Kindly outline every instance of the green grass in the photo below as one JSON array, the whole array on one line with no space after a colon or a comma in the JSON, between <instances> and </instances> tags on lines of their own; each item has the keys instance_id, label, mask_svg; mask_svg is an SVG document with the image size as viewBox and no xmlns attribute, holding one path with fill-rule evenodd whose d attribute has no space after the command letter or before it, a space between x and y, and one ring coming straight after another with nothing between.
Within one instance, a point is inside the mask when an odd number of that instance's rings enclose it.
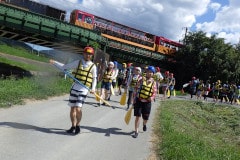
<instances>
[{"instance_id":1,"label":"green grass","mask_svg":"<svg viewBox=\"0 0 240 160\"><path fill-rule=\"evenodd\" d=\"M22 104L24 104L24 99L47 99L48 97L62 95L68 93L72 82L68 79L66 81L63 77L53 76L46 76L48 77L40 76L35 76L37 77L18 79L17 81L15 78L5 79L1 79L0 82L0 86L4 86L0 88L0 107L7 107L11 105Z\"/></svg>"},{"instance_id":2,"label":"green grass","mask_svg":"<svg viewBox=\"0 0 240 160\"><path fill-rule=\"evenodd\" d=\"M39 66L36 62L30 63L26 63L7 59L7 58L0 57L0 63L4 63L10 66L15 66L24 70L29 71L46 72L50 73L46 76L36 76L20 78L16 79L14 75L11 76L6 79L0 79L0 107L7 107L13 105L20 104L24 104L24 99L47 99L48 97L62 95L68 93L72 82L69 79L65 80L62 76L58 76L55 67L49 67L48 65L44 66L45 65ZM39 61L48 62L49 59L31 54L27 51L23 49L10 47L6 45L0 45L0 52L17 56L35 60Z\"/></svg>"},{"instance_id":3,"label":"green grass","mask_svg":"<svg viewBox=\"0 0 240 160\"><path fill-rule=\"evenodd\" d=\"M39 67L36 65L32 65L25 63L15 61L7 59L7 58L0 57L0 63L4 63L12 66L16 66L21 68L25 70L34 71L44 71L42 70L47 69L50 67L46 68L48 67L44 68Z\"/></svg>"},{"instance_id":4,"label":"green grass","mask_svg":"<svg viewBox=\"0 0 240 160\"><path fill-rule=\"evenodd\" d=\"M20 47L12 47L4 44L0 44L0 52L8 54L17 56L22 57L24 57L30 59L39 61L44 62L48 62L49 60L48 58L41 56L37 56L37 55L30 52Z\"/></svg>"},{"instance_id":5,"label":"green grass","mask_svg":"<svg viewBox=\"0 0 240 160\"><path fill-rule=\"evenodd\" d=\"M159 141L156 145L156 152L159 158L159 159L176 160L227 160L225 159L236 160L240 159L240 149L239 151L240 143L240 109L232 106L224 105L216 105L212 103L207 103L194 101L178 100L168 100L161 103L155 123L154 131L157 136Z\"/></svg>"}]
</instances>

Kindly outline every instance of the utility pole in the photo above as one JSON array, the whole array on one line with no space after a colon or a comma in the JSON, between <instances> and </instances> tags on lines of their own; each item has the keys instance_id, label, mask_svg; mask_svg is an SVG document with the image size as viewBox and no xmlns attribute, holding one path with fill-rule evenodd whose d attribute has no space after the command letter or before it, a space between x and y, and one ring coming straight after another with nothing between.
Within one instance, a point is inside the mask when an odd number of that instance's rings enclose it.
<instances>
[{"instance_id":1,"label":"utility pole","mask_svg":"<svg viewBox=\"0 0 240 160\"><path fill-rule=\"evenodd\" d=\"M184 27L181 29L185 29L184 39L185 40L183 41L185 45L186 43L186 36L188 31L188 27Z\"/></svg>"}]
</instances>

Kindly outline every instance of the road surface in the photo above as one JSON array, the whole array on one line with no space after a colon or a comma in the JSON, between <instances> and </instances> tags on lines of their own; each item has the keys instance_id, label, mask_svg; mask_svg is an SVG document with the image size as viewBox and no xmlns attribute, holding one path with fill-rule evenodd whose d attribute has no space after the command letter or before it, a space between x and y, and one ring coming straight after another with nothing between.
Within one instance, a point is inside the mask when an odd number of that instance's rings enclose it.
<instances>
[{"instance_id":1,"label":"road surface","mask_svg":"<svg viewBox=\"0 0 240 160\"><path fill-rule=\"evenodd\" d=\"M152 139L151 135L152 133L151 127L156 109L160 102L158 101L153 104L152 110L149 122L147 125L148 129L145 133L142 130L142 122L141 120L140 132L138 138L134 138L132 137L134 129L134 118L133 116L128 126L124 121L124 116L126 112L126 107L119 104L120 96L112 96L110 103L114 107L103 106L97 107L96 101L93 95L89 95L83 108L83 115L81 123L81 134L75 135L67 134L65 130L70 128L69 109L67 105L68 95L63 95L65 96L56 97L41 101L31 101L26 104L5 109L0 109L0 160L84 160L143 160L148 159L151 153Z\"/></svg>"}]
</instances>

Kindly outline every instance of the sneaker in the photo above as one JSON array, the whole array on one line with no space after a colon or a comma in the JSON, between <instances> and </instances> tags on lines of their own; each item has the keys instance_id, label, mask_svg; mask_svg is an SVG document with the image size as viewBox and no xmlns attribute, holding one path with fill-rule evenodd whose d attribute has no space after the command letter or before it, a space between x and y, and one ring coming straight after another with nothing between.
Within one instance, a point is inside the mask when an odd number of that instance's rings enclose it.
<instances>
[{"instance_id":1,"label":"sneaker","mask_svg":"<svg viewBox=\"0 0 240 160\"><path fill-rule=\"evenodd\" d=\"M100 103L97 104L99 108L101 105Z\"/></svg>"},{"instance_id":2,"label":"sneaker","mask_svg":"<svg viewBox=\"0 0 240 160\"><path fill-rule=\"evenodd\" d=\"M76 126L75 133L75 134L79 134L80 132L80 126Z\"/></svg>"},{"instance_id":3,"label":"sneaker","mask_svg":"<svg viewBox=\"0 0 240 160\"><path fill-rule=\"evenodd\" d=\"M146 125L143 125L143 131L147 131L147 129Z\"/></svg>"},{"instance_id":4,"label":"sneaker","mask_svg":"<svg viewBox=\"0 0 240 160\"><path fill-rule=\"evenodd\" d=\"M106 103L102 103L102 105L106 105Z\"/></svg>"},{"instance_id":5,"label":"sneaker","mask_svg":"<svg viewBox=\"0 0 240 160\"><path fill-rule=\"evenodd\" d=\"M138 133L136 131L135 134L131 137L136 138L138 137Z\"/></svg>"},{"instance_id":6,"label":"sneaker","mask_svg":"<svg viewBox=\"0 0 240 160\"><path fill-rule=\"evenodd\" d=\"M76 128L77 127L73 127L73 126L68 130L65 132L69 133L73 133Z\"/></svg>"}]
</instances>

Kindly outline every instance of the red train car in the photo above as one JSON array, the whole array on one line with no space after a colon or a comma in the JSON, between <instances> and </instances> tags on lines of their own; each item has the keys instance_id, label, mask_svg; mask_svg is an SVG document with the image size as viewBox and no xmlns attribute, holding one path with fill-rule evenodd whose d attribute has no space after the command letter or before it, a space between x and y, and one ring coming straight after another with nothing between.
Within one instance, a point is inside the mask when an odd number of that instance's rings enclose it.
<instances>
[{"instance_id":1,"label":"red train car","mask_svg":"<svg viewBox=\"0 0 240 160\"><path fill-rule=\"evenodd\" d=\"M157 36L137 29L118 23L98 16L79 10L73 10L70 16L70 23L86 28L95 30L100 32L102 36L112 40L128 44L149 50L161 53L161 54L165 54L172 55L178 50L178 48L182 47L182 44L173 41L165 38L161 36Z\"/></svg>"},{"instance_id":2,"label":"red train car","mask_svg":"<svg viewBox=\"0 0 240 160\"><path fill-rule=\"evenodd\" d=\"M86 28L90 29L94 29L94 15L90 14L89 13L78 10L73 10L70 15L70 23L76 25Z\"/></svg>"},{"instance_id":3,"label":"red train car","mask_svg":"<svg viewBox=\"0 0 240 160\"><path fill-rule=\"evenodd\" d=\"M143 48L153 51L155 51L155 36L145 32L126 26L110 20L87 13L80 10L74 10L71 12L70 19L70 23L76 25L86 28L95 30L101 32L102 36L116 41L129 44Z\"/></svg>"},{"instance_id":4,"label":"red train car","mask_svg":"<svg viewBox=\"0 0 240 160\"><path fill-rule=\"evenodd\" d=\"M155 41L157 48L156 46L156 51L160 53L166 54L170 54L171 55L175 53L179 48L183 47L184 46L180 43L167 39L161 36L157 36L156 39L156 41Z\"/></svg>"}]
</instances>

